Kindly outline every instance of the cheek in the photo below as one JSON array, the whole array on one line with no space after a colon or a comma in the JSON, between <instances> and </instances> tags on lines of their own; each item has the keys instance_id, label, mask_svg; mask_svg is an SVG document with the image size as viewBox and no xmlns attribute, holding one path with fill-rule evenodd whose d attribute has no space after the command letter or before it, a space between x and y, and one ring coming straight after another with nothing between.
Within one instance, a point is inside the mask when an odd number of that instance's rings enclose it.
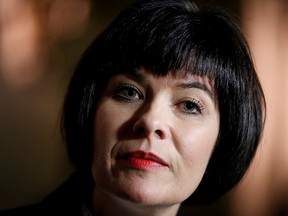
<instances>
[{"instance_id":1,"label":"cheek","mask_svg":"<svg viewBox=\"0 0 288 216\"><path fill-rule=\"evenodd\" d=\"M122 129L121 128L130 117L131 113L130 113L126 110L116 105L109 99L102 101L97 108L94 121L94 137L96 138L100 138L101 136L101 140L104 136L115 136L118 130Z\"/></svg>"},{"instance_id":2,"label":"cheek","mask_svg":"<svg viewBox=\"0 0 288 216\"><path fill-rule=\"evenodd\" d=\"M179 150L182 157L185 161L188 170L193 170L199 174L199 175L204 174L208 163L214 148L218 136L219 128L216 124L215 127L198 127L184 132L187 136L183 136L181 149Z\"/></svg>"},{"instance_id":3,"label":"cheek","mask_svg":"<svg viewBox=\"0 0 288 216\"><path fill-rule=\"evenodd\" d=\"M191 136L186 137L184 142L186 143L185 147L190 150L185 152L188 154L193 154L198 160L203 158L205 160L210 157L211 153L214 148L218 134L219 133L213 133L205 132L205 130L192 134L191 132Z\"/></svg>"},{"instance_id":4,"label":"cheek","mask_svg":"<svg viewBox=\"0 0 288 216\"><path fill-rule=\"evenodd\" d=\"M109 98L100 102L96 110L94 122L94 161L97 160L98 164L100 159L106 163L105 166L109 166L111 162L110 162L113 149L119 142L119 136L120 132L126 124L129 118L128 114L125 110L121 109L114 103L113 104Z\"/></svg>"},{"instance_id":5,"label":"cheek","mask_svg":"<svg viewBox=\"0 0 288 216\"><path fill-rule=\"evenodd\" d=\"M200 127L198 124L198 127L187 129L182 128L181 133L178 133L178 139L175 143L179 156L177 157L178 159L174 168L174 173L176 180L175 184L178 190L174 193L174 197L178 197L180 200L184 197L188 198L197 188L201 181L205 173L210 157L215 145L216 140L218 135L218 131L217 126L215 131L208 127ZM182 185L181 188L177 186Z\"/></svg>"},{"instance_id":6,"label":"cheek","mask_svg":"<svg viewBox=\"0 0 288 216\"><path fill-rule=\"evenodd\" d=\"M196 174L200 176L205 173L206 168L208 164L210 157L214 147L214 140L209 140L209 142L206 142L196 138L198 137L193 137L193 140L191 138L189 141L189 144L185 145L186 149L182 149L182 157L185 161L187 170L191 170L191 172L195 172L193 174L194 176ZM193 143L191 143L191 139L193 141Z\"/></svg>"},{"instance_id":7,"label":"cheek","mask_svg":"<svg viewBox=\"0 0 288 216\"><path fill-rule=\"evenodd\" d=\"M115 126L115 122L111 121L111 119L118 120L113 114L114 113L110 108L105 105L108 104L104 101L99 104L96 110L94 121L94 133L93 154L92 169L92 173L94 180L98 184L102 185L106 181L108 180L109 172L111 165L111 152L116 139Z\"/></svg>"},{"instance_id":8,"label":"cheek","mask_svg":"<svg viewBox=\"0 0 288 216\"><path fill-rule=\"evenodd\" d=\"M103 157L103 156L107 157L107 153L108 155L111 147L112 149L112 143L114 143L116 138L116 131L117 119L118 119L114 113L116 113L110 108L112 107L106 106L110 104L108 103L104 101L104 102L100 103L96 111L94 121L94 158L97 157Z\"/></svg>"}]
</instances>

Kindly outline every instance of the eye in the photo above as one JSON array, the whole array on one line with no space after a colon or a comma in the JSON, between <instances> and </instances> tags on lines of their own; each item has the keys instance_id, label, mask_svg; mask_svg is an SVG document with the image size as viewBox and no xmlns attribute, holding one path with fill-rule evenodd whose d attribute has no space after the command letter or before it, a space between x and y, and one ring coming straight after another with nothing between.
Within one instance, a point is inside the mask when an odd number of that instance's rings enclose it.
<instances>
[{"instance_id":1,"label":"eye","mask_svg":"<svg viewBox=\"0 0 288 216\"><path fill-rule=\"evenodd\" d=\"M182 111L186 114L195 114L193 115L201 114L203 109L204 109L204 108L200 101L196 99L191 99L193 100L182 101L178 104L181 110Z\"/></svg>"},{"instance_id":2,"label":"eye","mask_svg":"<svg viewBox=\"0 0 288 216\"><path fill-rule=\"evenodd\" d=\"M143 98L141 93L135 86L128 84L122 84L116 88L115 91L115 96L118 98L123 100L130 101L141 99Z\"/></svg>"}]
</instances>

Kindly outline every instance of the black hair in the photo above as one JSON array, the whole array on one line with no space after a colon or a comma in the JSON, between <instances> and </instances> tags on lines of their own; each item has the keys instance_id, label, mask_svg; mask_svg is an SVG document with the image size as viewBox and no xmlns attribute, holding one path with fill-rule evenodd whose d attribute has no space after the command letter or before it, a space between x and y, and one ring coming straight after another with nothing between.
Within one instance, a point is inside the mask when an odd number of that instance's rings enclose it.
<instances>
[{"instance_id":1,"label":"black hair","mask_svg":"<svg viewBox=\"0 0 288 216\"><path fill-rule=\"evenodd\" d=\"M231 14L219 9L212 8L200 9L192 2L188 0L137 0L126 8L112 23L104 32L97 37L84 53L72 77L64 106L63 120L64 132L70 159L77 168L85 173L90 173L91 169L93 141L93 125L96 107L100 96L110 78L120 72L132 72L139 67L145 67L158 76L162 76L182 70L196 75L208 77L213 83L215 93L220 114L220 130L217 141L205 174L200 184L196 190L185 202L191 204L205 204L215 200L231 189L241 180L248 168L255 154L261 135L264 123L265 109L265 101L262 89L257 76L246 39L238 24Z\"/></svg>"}]
</instances>

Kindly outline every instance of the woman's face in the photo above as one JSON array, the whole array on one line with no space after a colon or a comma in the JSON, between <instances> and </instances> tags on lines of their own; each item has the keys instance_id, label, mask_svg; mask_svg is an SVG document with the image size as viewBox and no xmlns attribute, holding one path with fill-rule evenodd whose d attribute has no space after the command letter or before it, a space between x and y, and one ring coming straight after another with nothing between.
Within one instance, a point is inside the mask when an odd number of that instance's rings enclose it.
<instances>
[{"instance_id":1,"label":"woman's face","mask_svg":"<svg viewBox=\"0 0 288 216\"><path fill-rule=\"evenodd\" d=\"M170 205L180 203L191 195L199 184L204 174L219 132L219 114L213 90L207 79L179 72L177 76L169 75L162 77L156 77L141 68L134 75L120 74L112 77L102 95L96 110L94 129L94 152L92 168L93 177L96 184L97 191L108 197L146 205Z\"/></svg>"}]
</instances>

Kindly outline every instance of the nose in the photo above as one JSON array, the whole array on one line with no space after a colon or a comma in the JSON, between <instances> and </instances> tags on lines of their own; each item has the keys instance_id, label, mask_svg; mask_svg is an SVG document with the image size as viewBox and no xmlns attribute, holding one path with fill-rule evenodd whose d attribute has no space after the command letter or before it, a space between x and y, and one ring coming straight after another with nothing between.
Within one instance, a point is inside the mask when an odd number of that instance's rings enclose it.
<instances>
[{"instance_id":1,"label":"nose","mask_svg":"<svg viewBox=\"0 0 288 216\"><path fill-rule=\"evenodd\" d=\"M163 140L169 137L169 133L170 129L168 122L169 117L162 104L154 104L149 107L145 109L140 110L138 114L135 122L133 126L133 132L139 135L145 136L150 138L154 138Z\"/></svg>"}]
</instances>

